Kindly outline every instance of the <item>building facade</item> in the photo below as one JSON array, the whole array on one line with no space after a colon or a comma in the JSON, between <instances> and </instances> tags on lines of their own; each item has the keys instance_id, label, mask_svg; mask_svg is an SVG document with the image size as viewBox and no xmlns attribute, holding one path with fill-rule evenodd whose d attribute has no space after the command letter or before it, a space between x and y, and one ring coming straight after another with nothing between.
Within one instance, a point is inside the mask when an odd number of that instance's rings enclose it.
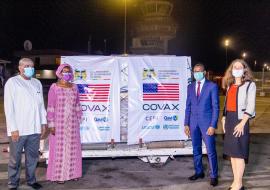
<instances>
[{"instance_id":1,"label":"building facade","mask_svg":"<svg viewBox=\"0 0 270 190\"><path fill-rule=\"evenodd\" d=\"M146 0L142 2L141 10L143 15L143 19L136 24L134 28L134 36L132 39L132 46L129 50L134 54L168 54L168 44L170 40L176 37L177 26L171 15L173 9L173 5L170 1L166 0Z\"/></svg>"}]
</instances>

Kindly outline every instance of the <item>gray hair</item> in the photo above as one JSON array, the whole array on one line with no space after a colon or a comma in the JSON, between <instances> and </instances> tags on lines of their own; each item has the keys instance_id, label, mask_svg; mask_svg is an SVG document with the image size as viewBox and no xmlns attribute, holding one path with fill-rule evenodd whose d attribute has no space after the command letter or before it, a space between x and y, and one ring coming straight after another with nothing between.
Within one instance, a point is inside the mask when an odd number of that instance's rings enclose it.
<instances>
[{"instance_id":1,"label":"gray hair","mask_svg":"<svg viewBox=\"0 0 270 190\"><path fill-rule=\"evenodd\" d=\"M32 59L28 58L21 58L19 61L19 66L21 66L25 64L26 63L32 63L30 64L34 65L34 61L33 63Z\"/></svg>"}]
</instances>

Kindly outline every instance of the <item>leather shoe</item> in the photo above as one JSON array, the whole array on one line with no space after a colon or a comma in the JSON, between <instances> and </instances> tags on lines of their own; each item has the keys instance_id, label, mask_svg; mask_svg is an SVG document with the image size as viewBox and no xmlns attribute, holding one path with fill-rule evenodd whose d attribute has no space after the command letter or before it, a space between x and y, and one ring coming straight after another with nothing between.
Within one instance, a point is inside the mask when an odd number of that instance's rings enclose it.
<instances>
[{"instance_id":1,"label":"leather shoe","mask_svg":"<svg viewBox=\"0 0 270 190\"><path fill-rule=\"evenodd\" d=\"M37 190L42 188L42 185L36 182L37 183L29 184L27 185L31 187L32 187L32 188Z\"/></svg>"},{"instance_id":2,"label":"leather shoe","mask_svg":"<svg viewBox=\"0 0 270 190\"><path fill-rule=\"evenodd\" d=\"M244 186L243 186L238 190L245 190Z\"/></svg>"},{"instance_id":3,"label":"leather shoe","mask_svg":"<svg viewBox=\"0 0 270 190\"><path fill-rule=\"evenodd\" d=\"M201 178L201 179L205 177L204 173L200 173L202 174L195 174L187 179L189 179L189 180L193 181L198 179Z\"/></svg>"},{"instance_id":4,"label":"leather shoe","mask_svg":"<svg viewBox=\"0 0 270 190\"><path fill-rule=\"evenodd\" d=\"M218 184L218 178L211 178L210 183L210 185L215 186L219 185Z\"/></svg>"},{"instance_id":5,"label":"leather shoe","mask_svg":"<svg viewBox=\"0 0 270 190\"><path fill-rule=\"evenodd\" d=\"M11 187L13 188L9 188L9 190L17 190L17 187Z\"/></svg>"}]
</instances>

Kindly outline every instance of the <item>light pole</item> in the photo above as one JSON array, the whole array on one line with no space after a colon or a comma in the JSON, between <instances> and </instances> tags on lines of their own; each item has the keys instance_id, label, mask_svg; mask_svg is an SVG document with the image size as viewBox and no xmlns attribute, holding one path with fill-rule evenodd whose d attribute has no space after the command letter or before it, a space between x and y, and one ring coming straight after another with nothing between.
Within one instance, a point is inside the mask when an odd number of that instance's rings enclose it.
<instances>
[{"instance_id":1,"label":"light pole","mask_svg":"<svg viewBox=\"0 0 270 190\"><path fill-rule=\"evenodd\" d=\"M242 58L245 59L247 55L247 53L245 52L242 53Z\"/></svg>"},{"instance_id":2,"label":"light pole","mask_svg":"<svg viewBox=\"0 0 270 190\"><path fill-rule=\"evenodd\" d=\"M88 42L88 54L91 54L91 45L92 37L93 36L89 35Z\"/></svg>"},{"instance_id":3,"label":"light pole","mask_svg":"<svg viewBox=\"0 0 270 190\"><path fill-rule=\"evenodd\" d=\"M228 65L228 53L227 50L228 52L228 47L230 43L230 40L229 39L225 39L224 43L225 47L226 55L226 68Z\"/></svg>"},{"instance_id":4,"label":"light pole","mask_svg":"<svg viewBox=\"0 0 270 190\"><path fill-rule=\"evenodd\" d=\"M262 82L261 91L260 95L263 96L265 96L264 89L263 91L264 80L264 76L265 68L269 67L268 68L270 67L266 64L264 64L262 68Z\"/></svg>"},{"instance_id":5,"label":"light pole","mask_svg":"<svg viewBox=\"0 0 270 190\"><path fill-rule=\"evenodd\" d=\"M127 0L124 0L124 7L125 5L124 12L124 43L123 41L124 45L123 51L124 49L123 54L126 55L127 55L126 44L127 38L126 40L127 36L127 33L126 35L127 31Z\"/></svg>"},{"instance_id":6,"label":"light pole","mask_svg":"<svg viewBox=\"0 0 270 190\"><path fill-rule=\"evenodd\" d=\"M108 54L107 53L107 39L104 39L104 55Z\"/></svg>"}]
</instances>

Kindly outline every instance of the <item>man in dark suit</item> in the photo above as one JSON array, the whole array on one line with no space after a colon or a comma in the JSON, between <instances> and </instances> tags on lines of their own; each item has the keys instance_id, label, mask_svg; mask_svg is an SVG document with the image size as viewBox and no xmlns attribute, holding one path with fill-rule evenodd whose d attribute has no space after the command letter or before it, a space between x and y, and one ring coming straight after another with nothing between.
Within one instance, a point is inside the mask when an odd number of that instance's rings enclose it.
<instances>
[{"instance_id":1,"label":"man in dark suit","mask_svg":"<svg viewBox=\"0 0 270 190\"><path fill-rule=\"evenodd\" d=\"M217 128L217 124L219 115L219 105L218 86L214 83L204 78L206 73L205 68L203 64L196 64L193 70L193 74L195 81L191 83L188 87L185 116L185 131L186 135L191 136L193 149L194 162L195 174L188 179L191 180L196 180L199 178L204 178L204 174L202 162L202 139L206 145L208 157L210 169L210 184L215 187L218 183L218 168L215 137L215 129Z\"/></svg>"}]
</instances>

